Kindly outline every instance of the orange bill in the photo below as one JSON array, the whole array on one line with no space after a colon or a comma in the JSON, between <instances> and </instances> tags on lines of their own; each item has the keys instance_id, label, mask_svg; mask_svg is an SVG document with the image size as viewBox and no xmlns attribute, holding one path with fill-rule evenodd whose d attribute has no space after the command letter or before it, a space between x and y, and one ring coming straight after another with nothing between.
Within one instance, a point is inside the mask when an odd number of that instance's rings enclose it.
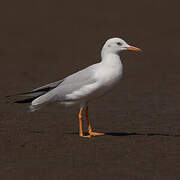
<instances>
[{"instance_id":1,"label":"orange bill","mask_svg":"<svg viewBox=\"0 0 180 180\"><path fill-rule=\"evenodd\" d=\"M134 46L131 46L126 49L128 50L134 51L141 52L143 51L141 49Z\"/></svg>"}]
</instances>

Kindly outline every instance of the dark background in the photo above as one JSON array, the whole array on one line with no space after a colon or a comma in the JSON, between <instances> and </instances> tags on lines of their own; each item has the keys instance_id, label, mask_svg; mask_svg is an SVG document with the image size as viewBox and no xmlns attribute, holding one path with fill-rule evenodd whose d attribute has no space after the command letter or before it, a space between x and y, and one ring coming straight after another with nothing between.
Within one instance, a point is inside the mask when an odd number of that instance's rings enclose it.
<instances>
[{"instance_id":1,"label":"dark background","mask_svg":"<svg viewBox=\"0 0 180 180\"><path fill-rule=\"evenodd\" d=\"M160 180L180 180L180 148L180 123L179 119L180 113L180 95L179 91L180 85L180 78L179 74L180 64L179 44L180 40L179 6L178 1L153 0L143 1L130 1L126 0L110 1L89 1L33 0L29 1L19 0L7 0L0 3L0 79L1 83L0 94L0 180L14 179L23 180L34 180L45 179L49 180L70 179L85 179ZM4 95L22 92L58 80L72 73L100 60L100 52L103 44L109 37L121 37L130 44L142 48L144 52L140 54L129 52L122 53L124 68L124 76L118 87L110 94L97 102L90 104L90 117L94 128L98 131L106 132L107 136L85 139L78 137L78 121L77 117L78 109L74 108L70 109L62 108L56 105L51 107L42 109L35 113L27 113L27 105L12 104Z\"/></svg>"}]
</instances>

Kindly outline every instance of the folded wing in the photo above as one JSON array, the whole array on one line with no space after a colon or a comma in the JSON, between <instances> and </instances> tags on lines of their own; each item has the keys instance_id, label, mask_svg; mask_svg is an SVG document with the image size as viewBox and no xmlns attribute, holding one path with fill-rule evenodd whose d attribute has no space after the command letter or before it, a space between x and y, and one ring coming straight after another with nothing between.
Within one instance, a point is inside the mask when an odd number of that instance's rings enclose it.
<instances>
[{"instance_id":1,"label":"folded wing","mask_svg":"<svg viewBox=\"0 0 180 180\"><path fill-rule=\"evenodd\" d=\"M88 86L92 84L96 83L96 80L94 76L95 69L99 66L96 64L89 67L75 73L65 78L64 79L62 83L55 88L43 95L39 97L32 102L32 105L38 105L49 102L58 102L75 101L80 99L88 93L82 93L83 90L84 92L84 87Z\"/></svg>"},{"instance_id":2,"label":"folded wing","mask_svg":"<svg viewBox=\"0 0 180 180\"><path fill-rule=\"evenodd\" d=\"M62 80L61 80L48 84L32 90L33 91L23 92L25 93L20 93L13 95L8 96L6 97L21 96L29 96L31 97L21 100L16 101L13 103L29 103L33 101L33 100L46 93L57 87L58 85L62 83L64 79Z\"/></svg>"}]
</instances>

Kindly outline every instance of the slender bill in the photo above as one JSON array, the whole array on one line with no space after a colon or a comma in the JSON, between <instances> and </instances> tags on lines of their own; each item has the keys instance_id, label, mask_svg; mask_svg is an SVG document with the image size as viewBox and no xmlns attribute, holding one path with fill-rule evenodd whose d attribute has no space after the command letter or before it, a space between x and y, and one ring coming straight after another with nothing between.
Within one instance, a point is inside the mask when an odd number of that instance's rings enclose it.
<instances>
[{"instance_id":1,"label":"slender bill","mask_svg":"<svg viewBox=\"0 0 180 180\"><path fill-rule=\"evenodd\" d=\"M128 50L134 51L141 52L143 51L141 49L134 46L131 46L126 49Z\"/></svg>"}]
</instances>

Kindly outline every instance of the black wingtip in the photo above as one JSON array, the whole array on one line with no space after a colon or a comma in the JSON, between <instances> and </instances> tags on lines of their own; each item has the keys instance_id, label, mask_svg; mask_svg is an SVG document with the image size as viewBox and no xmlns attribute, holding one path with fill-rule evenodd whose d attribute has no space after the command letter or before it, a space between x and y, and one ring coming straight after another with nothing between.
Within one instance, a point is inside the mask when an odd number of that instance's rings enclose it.
<instances>
[{"instance_id":1,"label":"black wingtip","mask_svg":"<svg viewBox=\"0 0 180 180\"><path fill-rule=\"evenodd\" d=\"M35 99L38 97L31 97L33 98L29 98L21 100L20 100L13 102L19 104L26 103L30 103Z\"/></svg>"}]
</instances>

